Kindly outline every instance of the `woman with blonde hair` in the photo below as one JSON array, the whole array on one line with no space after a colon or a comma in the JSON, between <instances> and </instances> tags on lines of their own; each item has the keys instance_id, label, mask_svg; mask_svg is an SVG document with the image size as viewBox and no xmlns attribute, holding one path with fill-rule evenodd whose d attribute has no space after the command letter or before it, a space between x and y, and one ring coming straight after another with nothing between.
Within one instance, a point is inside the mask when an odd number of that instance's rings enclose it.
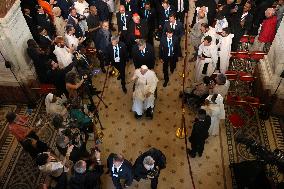
<instances>
[{"instance_id":1,"label":"woman with blonde hair","mask_svg":"<svg viewBox=\"0 0 284 189\"><path fill-rule=\"evenodd\" d=\"M61 15L61 9L58 7L54 7L52 10L54 17L54 24L56 31L56 35L59 36L64 36L65 30L66 25L67 23L63 18Z\"/></svg>"}]
</instances>

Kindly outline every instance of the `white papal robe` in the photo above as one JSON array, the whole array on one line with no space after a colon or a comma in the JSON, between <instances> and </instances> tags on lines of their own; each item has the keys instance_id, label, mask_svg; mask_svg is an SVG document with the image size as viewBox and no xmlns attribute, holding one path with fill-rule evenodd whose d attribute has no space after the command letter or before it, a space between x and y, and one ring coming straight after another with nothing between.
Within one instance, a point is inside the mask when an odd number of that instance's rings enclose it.
<instances>
[{"instance_id":1,"label":"white papal robe","mask_svg":"<svg viewBox=\"0 0 284 189\"><path fill-rule=\"evenodd\" d=\"M134 80L136 77L135 89L133 93L133 102L132 111L136 112L138 115L142 115L144 111L145 110L149 108L149 107L154 108L154 102L155 98L154 94L157 86L158 80L158 79L154 71L150 70L149 70L143 75L141 74L140 69L136 69L133 76ZM149 93L150 91L151 95L147 98L145 94Z\"/></svg>"},{"instance_id":2,"label":"white papal robe","mask_svg":"<svg viewBox=\"0 0 284 189\"><path fill-rule=\"evenodd\" d=\"M223 98L219 93L215 101L216 103L209 103L209 105L200 107L205 110L206 110L206 112L211 118L211 123L210 127L208 131L210 136L215 136L219 135L219 129L220 121L221 119L225 119L225 111L223 102ZM211 102L211 99L213 95L209 95L206 99L210 101Z\"/></svg>"},{"instance_id":3,"label":"white papal robe","mask_svg":"<svg viewBox=\"0 0 284 189\"><path fill-rule=\"evenodd\" d=\"M209 46L204 46L204 43L202 43L199 47L198 53L198 58L196 62L195 69L195 82L200 82L203 78L205 76L210 76L214 73L218 59L217 50L217 46L212 44ZM204 64L208 63L208 66L206 74L204 74L202 73L204 65ZM204 55L208 58L205 58L203 61L199 56L201 56Z\"/></svg>"},{"instance_id":4,"label":"white papal robe","mask_svg":"<svg viewBox=\"0 0 284 189\"><path fill-rule=\"evenodd\" d=\"M224 74L228 70L229 64L229 60L231 56L231 48L232 40L234 36L234 34L229 34L228 36L224 37L221 36L219 41L218 48L221 50L217 53L219 53L220 61L220 72Z\"/></svg>"}]
</instances>

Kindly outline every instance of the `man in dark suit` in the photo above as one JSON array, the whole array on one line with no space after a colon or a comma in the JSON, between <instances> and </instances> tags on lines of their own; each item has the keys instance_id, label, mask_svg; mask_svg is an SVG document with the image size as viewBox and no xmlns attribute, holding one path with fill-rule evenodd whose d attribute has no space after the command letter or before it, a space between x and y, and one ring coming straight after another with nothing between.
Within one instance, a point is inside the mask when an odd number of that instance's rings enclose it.
<instances>
[{"instance_id":1,"label":"man in dark suit","mask_svg":"<svg viewBox=\"0 0 284 189\"><path fill-rule=\"evenodd\" d=\"M93 1L89 4L92 5L96 6L96 7L98 11L98 15L100 19L100 21L104 21L109 20L109 11L107 3L101 0L97 0Z\"/></svg>"},{"instance_id":2,"label":"man in dark suit","mask_svg":"<svg viewBox=\"0 0 284 189\"><path fill-rule=\"evenodd\" d=\"M100 152L96 150L94 154L94 155L91 156L90 160L84 161L85 160L80 160L75 163L74 168L74 172L70 178L69 185L70 189L100 189L101 187L101 182L100 177L103 173L103 165L101 165L100 154Z\"/></svg>"},{"instance_id":3,"label":"man in dark suit","mask_svg":"<svg viewBox=\"0 0 284 189\"><path fill-rule=\"evenodd\" d=\"M133 14L138 12L139 8L138 10L138 4L137 0L120 0L120 5L124 5L125 8L127 12L129 12Z\"/></svg>"},{"instance_id":4,"label":"man in dark suit","mask_svg":"<svg viewBox=\"0 0 284 189\"><path fill-rule=\"evenodd\" d=\"M57 0L57 6L61 9L63 18L66 19L68 19L69 12L69 8L72 7L73 3L73 1L71 0Z\"/></svg>"},{"instance_id":5,"label":"man in dark suit","mask_svg":"<svg viewBox=\"0 0 284 189\"><path fill-rule=\"evenodd\" d=\"M163 31L164 35L169 29L172 29L173 31L173 35L177 37L178 39L179 48L178 49L178 56L180 57L182 56L181 47L181 43L180 45L181 39L181 37L185 34L183 24L179 21L176 20L176 18L175 14L171 14L169 17L169 21L166 21L164 27L163 26Z\"/></svg>"},{"instance_id":6,"label":"man in dark suit","mask_svg":"<svg viewBox=\"0 0 284 189\"><path fill-rule=\"evenodd\" d=\"M97 31L100 29L100 22L99 17L97 13L97 8L94 6L90 6L90 13L86 19L88 27L89 35L90 38L94 41L95 41Z\"/></svg>"},{"instance_id":7,"label":"man in dark suit","mask_svg":"<svg viewBox=\"0 0 284 189\"><path fill-rule=\"evenodd\" d=\"M108 58L113 66L119 71L119 75L120 74L118 79L121 79L121 83L122 89L124 93L127 93L127 90L125 86L125 69L126 63L128 60L128 54L127 49L124 43L119 41L119 36L113 36L111 39L111 46L110 44L107 51L108 53Z\"/></svg>"},{"instance_id":8,"label":"man in dark suit","mask_svg":"<svg viewBox=\"0 0 284 189\"><path fill-rule=\"evenodd\" d=\"M146 43L146 41L142 39L141 38L133 48L132 51L133 64L134 62L135 69L139 69L142 65L146 65L149 69L153 69L155 65L155 59L154 48L148 43Z\"/></svg>"},{"instance_id":9,"label":"man in dark suit","mask_svg":"<svg viewBox=\"0 0 284 189\"><path fill-rule=\"evenodd\" d=\"M182 24L186 24L184 22L185 15L186 17L189 10L189 1L187 0L173 0L173 1L172 5L176 8L177 12L176 13L177 20L179 20Z\"/></svg>"},{"instance_id":10,"label":"man in dark suit","mask_svg":"<svg viewBox=\"0 0 284 189\"><path fill-rule=\"evenodd\" d=\"M129 24L131 20L131 15L130 13L125 11L125 9L124 5L120 5L119 7L119 11L116 15L118 28L118 32L120 36L120 41L124 42L125 44L127 41L127 36Z\"/></svg>"},{"instance_id":11,"label":"man in dark suit","mask_svg":"<svg viewBox=\"0 0 284 189\"><path fill-rule=\"evenodd\" d=\"M108 158L107 161L107 166L110 171L111 171L111 175L113 183L116 188L117 189L121 189L123 188L122 184L120 180L123 179L126 181L123 183L124 187L127 187L131 185L133 181L133 173L132 164L128 161L120 154L115 154L111 153Z\"/></svg>"},{"instance_id":12,"label":"man in dark suit","mask_svg":"<svg viewBox=\"0 0 284 189\"><path fill-rule=\"evenodd\" d=\"M231 27L232 32L234 35L233 41L232 44L232 51L237 51L239 42L241 37L246 34L250 34L249 33L252 27L253 17L250 11L252 6L252 3L248 1L248 2L245 3L244 7L237 8L239 9L234 11L236 11L236 12L233 16L232 14L231 20L229 24L229 27Z\"/></svg>"},{"instance_id":13,"label":"man in dark suit","mask_svg":"<svg viewBox=\"0 0 284 189\"><path fill-rule=\"evenodd\" d=\"M196 155L197 152L201 158L204 148L205 140L207 139L209 135L208 132L211 122L211 120L210 116L206 115L206 111L202 109L201 108L198 112L198 117L197 117L193 126L192 132L190 137L188 139L190 143L191 141L191 150L188 149L188 152L193 159Z\"/></svg>"},{"instance_id":14,"label":"man in dark suit","mask_svg":"<svg viewBox=\"0 0 284 189\"><path fill-rule=\"evenodd\" d=\"M175 9L172 5L170 5L168 0L164 0L162 3L162 9L160 10L159 17L159 28L162 32L163 27L165 23L165 22L169 20L169 16L174 13L175 13L176 10Z\"/></svg>"},{"instance_id":15,"label":"man in dark suit","mask_svg":"<svg viewBox=\"0 0 284 189\"><path fill-rule=\"evenodd\" d=\"M53 41L52 37L48 35L48 33L46 29L40 26L38 26L38 30L39 36L38 34L39 41L38 43L41 48L46 51L47 50L51 51L51 52L55 49L51 49L52 44L53 46Z\"/></svg>"},{"instance_id":16,"label":"man in dark suit","mask_svg":"<svg viewBox=\"0 0 284 189\"><path fill-rule=\"evenodd\" d=\"M54 28L52 24L48 15L46 14L41 6L36 6L36 7L38 14L36 16L37 20L37 24L42 27L46 29L49 35L53 35L54 33Z\"/></svg>"},{"instance_id":17,"label":"man in dark suit","mask_svg":"<svg viewBox=\"0 0 284 189\"><path fill-rule=\"evenodd\" d=\"M139 39L144 39L146 40L148 36L148 28L146 20L141 19L139 15L136 12L133 16L132 21L130 21L128 29L128 40L127 40L129 45L132 46L134 45L136 40Z\"/></svg>"},{"instance_id":18,"label":"man in dark suit","mask_svg":"<svg viewBox=\"0 0 284 189\"><path fill-rule=\"evenodd\" d=\"M104 67L106 63L107 65L108 63L107 56L108 52L107 52L109 44L110 46L111 44L111 33L109 29L109 23L108 21L104 21L103 23L102 21L102 25L101 27L98 31L96 35L95 45L97 50L98 56L98 58L100 62L100 66L103 73L107 72L106 71Z\"/></svg>"},{"instance_id":19,"label":"man in dark suit","mask_svg":"<svg viewBox=\"0 0 284 189\"><path fill-rule=\"evenodd\" d=\"M147 42L151 44L152 46L154 45L153 36L154 33L156 29L157 31L158 25L157 14L155 9L153 8L151 8L151 6L150 2L145 2L144 5L143 9L141 9L140 14L141 18L147 21L148 27L148 38L147 36L148 41Z\"/></svg>"},{"instance_id":20,"label":"man in dark suit","mask_svg":"<svg viewBox=\"0 0 284 189\"><path fill-rule=\"evenodd\" d=\"M82 37L83 37L83 32L80 26L79 25L79 21L86 19L87 18L83 15L78 14L75 8L73 7L71 7L70 10L70 15L69 13L67 24L68 24L72 25L75 29L75 35L77 38Z\"/></svg>"},{"instance_id":21,"label":"man in dark suit","mask_svg":"<svg viewBox=\"0 0 284 189\"><path fill-rule=\"evenodd\" d=\"M169 29L166 33L161 39L160 44L160 58L163 65L164 82L163 87L166 87L168 83L169 80L168 69L170 65L170 69L171 73L173 73L176 67L176 63L178 60L178 46L179 46L177 37L173 35L173 30L171 29Z\"/></svg>"},{"instance_id":22,"label":"man in dark suit","mask_svg":"<svg viewBox=\"0 0 284 189\"><path fill-rule=\"evenodd\" d=\"M31 12L29 8L25 7L23 9L23 14L28 26L33 37L37 42L38 40L37 29L37 25L34 18L31 16Z\"/></svg>"},{"instance_id":23,"label":"man in dark suit","mask_svg":"<svg viewBox=\"0 0 284 189\"><path fill-rule=\"evenodd\" d=\"M140 155L136 160L134 164L134 176L135 180L140 181L140 179L151 179L151 189L157 189L158 182L158 178L160 173L160 170L165 168L166 166L166 158L164 154L159 150L154 148L152 148Z\"/></svg>"}]
</instances>

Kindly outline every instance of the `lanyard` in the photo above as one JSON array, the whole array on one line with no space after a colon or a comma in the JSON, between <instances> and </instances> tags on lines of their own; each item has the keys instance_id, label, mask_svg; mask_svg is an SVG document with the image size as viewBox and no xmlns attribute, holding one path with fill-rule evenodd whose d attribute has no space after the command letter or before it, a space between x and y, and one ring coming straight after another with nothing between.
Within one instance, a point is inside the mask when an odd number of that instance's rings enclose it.
<instances>
[{"instance_id":1,"label":"lanyard","mask_svg":"<svg viewBox=\"0 0 284 189\"><path fill-rule=\"evenodd\" d=\"M114 45L114 58L120 57L119 56L119 48L117 44L115 47Z\"/></svg>"},{"instance_id":2,"label":"lanyard","mask_svg":"<svg viewBox=\"0 0 284 189\"><path fill-rule=\"evenodd\" d=\"M124 14L121 14L121 22L122 20L124 27L126 24L126 18Z\"/></svg>"},{"instance_id":3,"label":"lanyard","mask_svg":"<svg viewBox=\"0 0 284 189\"><path fill-rule=\"evenodd\" d=\"M147 10L145 10L145 17L147 20L149 13L149 11Z\"/></svg>"},{"instance_id":4,"label":"lanyard","mask_svg":"<svg viewBox=\"0 0 284 189\"><path fill-rule=\"evenodd\" d=\"M168 56L172 56L171 55L173 51L172 38L171 38L167 40L168 42L168 50L169 48Z\"/></svg>"}]
</instances>

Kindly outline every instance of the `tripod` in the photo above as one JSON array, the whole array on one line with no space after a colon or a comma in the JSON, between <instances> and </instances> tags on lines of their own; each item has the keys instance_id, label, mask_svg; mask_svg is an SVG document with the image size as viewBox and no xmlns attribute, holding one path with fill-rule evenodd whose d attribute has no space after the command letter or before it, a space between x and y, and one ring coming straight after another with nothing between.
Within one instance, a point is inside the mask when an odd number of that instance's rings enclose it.
<instances>
[{"instance_id":1,"label":"tripod","mask_svg":"<svg viewBox=\"0 0 284 189\"><path fill-rule=\"evenodd\" d=\"M98 110L94 102L93 97L94 95L104 104L105 108L109 108L108 107L101 97L98 95L100 92L95 90L90 82L91 81L85 81L83 82L88 82L84 84L88 98L90 102L90 106L88 107L89 111L93 113L96 119L96 122L98 122L100 126L101 130L104 130L104 127L103 127L100 119ZM84 96L84 93L82 93L82 100Z\"/></svg>"}]
</instances>

